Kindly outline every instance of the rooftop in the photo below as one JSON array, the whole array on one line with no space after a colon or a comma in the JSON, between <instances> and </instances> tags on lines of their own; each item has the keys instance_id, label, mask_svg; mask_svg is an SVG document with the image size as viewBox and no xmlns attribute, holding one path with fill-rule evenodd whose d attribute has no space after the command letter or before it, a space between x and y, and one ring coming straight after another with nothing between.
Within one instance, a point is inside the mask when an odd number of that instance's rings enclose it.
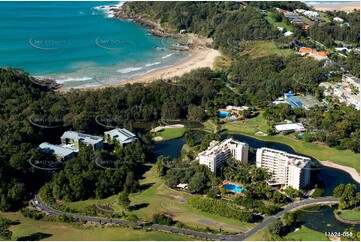
<instances>
[{"instance_id":1,"label":"rooftop","mask_svg":"<svg viewBox=\"0 0 361 242\"><path fill-rule=\"evenodd\" d=\"M38 146L40 150L41 150L44 152L56 155L63 158L73 153L74 152L72 149L63 147L59 145L55 145L45 142L43 143L42 143Z\"/></svg>"},{"instance_id":2,"label":"rooftop","mask_svg":"<svg viewBox=\"0 0 361 242\"><path fill-rule=\"evenodd\" d=\"M291 105L292 108L300 108L304 105L303 104L296 96L289 96L286 98L286 102L290 105Z\"/></svg>"},{"instance_id":3,"label":"rooftop","mask_svg":"<svg viewBox=\"0 0 361 242\"><path fill-rule=\"evenodd\" d=\"M317 105L320 106L324 106L324 104L317 100L314 96L310 95L305 95L307 96L297 96L297 97L303 105L304 107L308 109L313 107Z\"/></svg>"},{"instance_id":4,"label":"rooftop","mask_svg":"<svg viewBox=\"0 0 361 242\"><path fill-rule=\"evenodd\" d=\"M351 79L356 83L360 83L360 79L350 74L345 74L344 76Z\"/></svg>"},{"instance_id":5,"label":"rooftop","mask_svg":"<svg viewBox=\"0 0 361 242\"><path fill-rule=\"evenodd\" d=\"M302 156L292 154L279 150L268 148L262 147L261 150L270 152L275 153L279 156L287 157L288 159L288 164L295 167L302 168L310 161L310 158Z\"/></svg>"},{"instance_id":6,"label":"rooftop","mask_svg":"<svg viewBox=\"0 0 361 242\"><path fill-rule=\"evenodd\" d=\"M217 141L213 140L210 144L207 150L201 152L197 155L201 156L205 155L206 156L212 155L217 153L221 150L223 150L226 146L226 145L230 144L234 144L247 145L247 144L242 142L236 141L231 138L230 138L222 141L221 143Z\"/></svg>"},{"instance_id":7,"label":"rooftop","mask_svg":"<svg viewBox=\"0 0 361 242\"><path fill-rule=\"evenodd\" d=\"M79 133L74 131L66 131L61 137L61 139L66 139L79 140L85 143L92 144L96 144L103 140L103 138L99 136L95 136L86 134Z\"/></svg>"},{"instance_id":8,"label":"rooftop","mask_svg":"<svg viewBox=\"0 0 361 242\"><path fill-rule=\"evenodd\" d=\"M294 123L290 124L283 124L275 125L274 127L278 132L290 130L304 131L306 130L303 125L302 123Z\"/></svg>"},{"instance_id":9,"label":"rooftop","mask_svg":"<svg viewBox=\"0 0 361 242\"><path fill-rule=\"evenodd\" d=\"M121 129L117 128L119 129L114 129L109 131L103 132L107 135L111 136L111 137L120 141L124 143L131 142L133 138L134 138L137 136L126 129Z\"/></svg>"}]
</instances>

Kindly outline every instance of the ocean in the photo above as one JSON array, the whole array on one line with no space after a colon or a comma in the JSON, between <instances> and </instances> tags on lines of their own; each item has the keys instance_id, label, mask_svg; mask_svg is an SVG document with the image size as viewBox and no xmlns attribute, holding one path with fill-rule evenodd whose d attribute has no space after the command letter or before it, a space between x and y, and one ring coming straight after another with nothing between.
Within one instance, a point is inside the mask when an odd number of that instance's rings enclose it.
<instances>
[{"instance_id":1,"label":"ocean","mask_svg":"<svg viewBox=\"0 0 361 242\"><path fill-rule=\"evenodd\" d=\"M122 5L118 2L0 2L0 67L7 67L20 68L34 76L51 78L62 84L66 88L79 88L110 85L163 68L173 65L187 57L187 53L171 50L176 41L169 38L163 39L149 34L146 28L127 20L114 19L109 9L109 5Z\"/></svg>"}]
</instances>

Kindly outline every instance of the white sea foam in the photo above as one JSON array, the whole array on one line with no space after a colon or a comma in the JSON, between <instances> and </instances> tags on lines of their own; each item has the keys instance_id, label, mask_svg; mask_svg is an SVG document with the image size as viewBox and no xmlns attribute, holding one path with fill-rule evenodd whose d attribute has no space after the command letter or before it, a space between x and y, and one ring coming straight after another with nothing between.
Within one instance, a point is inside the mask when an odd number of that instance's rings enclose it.
<instances>
[{"instance_id":1,"label":"white sea foam","mask_svg":"<svg viewBox=\"0 0 361 242\"><path fill-rule=\"evenodd\" d=\"M62 84L66 82L78 82L92 80L92 78L90 77L63 77L65 78L61 78L55 79L56 82Z\"/></svg>"},{"instance_id":2,"label":"white sea foam","mask_svg":"<svg viewBox=\"0 0 361 242\"><path fill-rule=\"evenodd\" d=\"M85 85L80 86L76 87L72 87L75 89L85 88L89 88L101 86L101 84L87 84Z\"/></svg>"},{"instance_id":3,"label":"white sea foam","mask_svg":"<svg viewBox=\"0 0 361 242\"><path fill-rule=\"evenodd\" d=\"M114 11L111 9L117 9L121 8L121 6L125 3L123 2L119 2L118 4L112 5L106 5L93 7L93 9L100 11L101 11L109 18L113 18L114 16Z\"/></svg>"},{"instance_id":4,"label":"white sea foam","mask_svg":"<svg viewBox=\"0 0 361 242\"><path fill-rule=\"evenodd\" d=\"M146 67L148 67L161 64L161 62L155 62L153 63L145 64Z\"/></svg>"},{"instance_id":5,"label":"white sea foam","mask_svg":"<svg viewBox=\"0 0 361 242\"><path fill-rule=\"evenodd\" d=\"M127 67L129 68L118 69L117 72L120 73L125 74L131 72L137 71L143 69L143 67Z\"/></svg>"},{"instance_id":6,"label":"white sea foam","mask_svg":"<svg viewBox=\"0 0 361 242\"><path fill-rule=\"evenodd\" d=\"M163 59L168 58L173 55L175 54L173 53L166 55L161 58Z\"/></svg>"}]
</instances>

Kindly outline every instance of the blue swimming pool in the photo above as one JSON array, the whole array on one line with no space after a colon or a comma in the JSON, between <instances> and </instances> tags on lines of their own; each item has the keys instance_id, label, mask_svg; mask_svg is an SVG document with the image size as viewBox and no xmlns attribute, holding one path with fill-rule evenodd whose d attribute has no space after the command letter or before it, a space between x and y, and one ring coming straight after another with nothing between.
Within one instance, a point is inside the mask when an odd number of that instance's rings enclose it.
<instances>
[{"instance_id":1,"label":"blue swimming pool","mask_svg":"<svg viewBox=\"0 0 361 242\"><path fill-rule=\"evenodd\" d=\"M229 190L235 193L243 193L244 189L245 188L231 183L226 183L228 184L223 185L223 189L224 188L227 190Z\"/></svg>"},{"instance_id":2,"label":"blue swimming pool","mask_svg":"<svg viewBox=\"0 0 361 242\"><path fill-rule=\"evenodd\" d=\"M228 116L228 112L224 111L219 111L218 116L221 118L226 118Z\"/></svg>"}]
</instances>

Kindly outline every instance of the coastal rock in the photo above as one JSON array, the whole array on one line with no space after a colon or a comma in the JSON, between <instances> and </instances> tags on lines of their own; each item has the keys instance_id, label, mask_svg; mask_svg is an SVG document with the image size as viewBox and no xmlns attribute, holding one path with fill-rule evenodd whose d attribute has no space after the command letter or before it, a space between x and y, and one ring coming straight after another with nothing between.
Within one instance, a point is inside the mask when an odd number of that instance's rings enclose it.
<instances>
[{"instance_id":1,"label":"coastal rock","mask_svg":"<svg viewBox=\"0 0 361 242\"><path fill-rule=\"evenodd\" d=\"M159 37L167 38L168 37L175 37L177 36L173 33L166 31L162 28L161 28L159 24L149 20L142 18L144 17L139 16L135 16L131 14L126 12L125 9L127 9L127 3L125 3L119 8L115 8L111 9L114 14L115 19L116 18L130 20L142 26L145 26L150 28L148 31L149 33Z\"/></svg>"}]
</instances>

